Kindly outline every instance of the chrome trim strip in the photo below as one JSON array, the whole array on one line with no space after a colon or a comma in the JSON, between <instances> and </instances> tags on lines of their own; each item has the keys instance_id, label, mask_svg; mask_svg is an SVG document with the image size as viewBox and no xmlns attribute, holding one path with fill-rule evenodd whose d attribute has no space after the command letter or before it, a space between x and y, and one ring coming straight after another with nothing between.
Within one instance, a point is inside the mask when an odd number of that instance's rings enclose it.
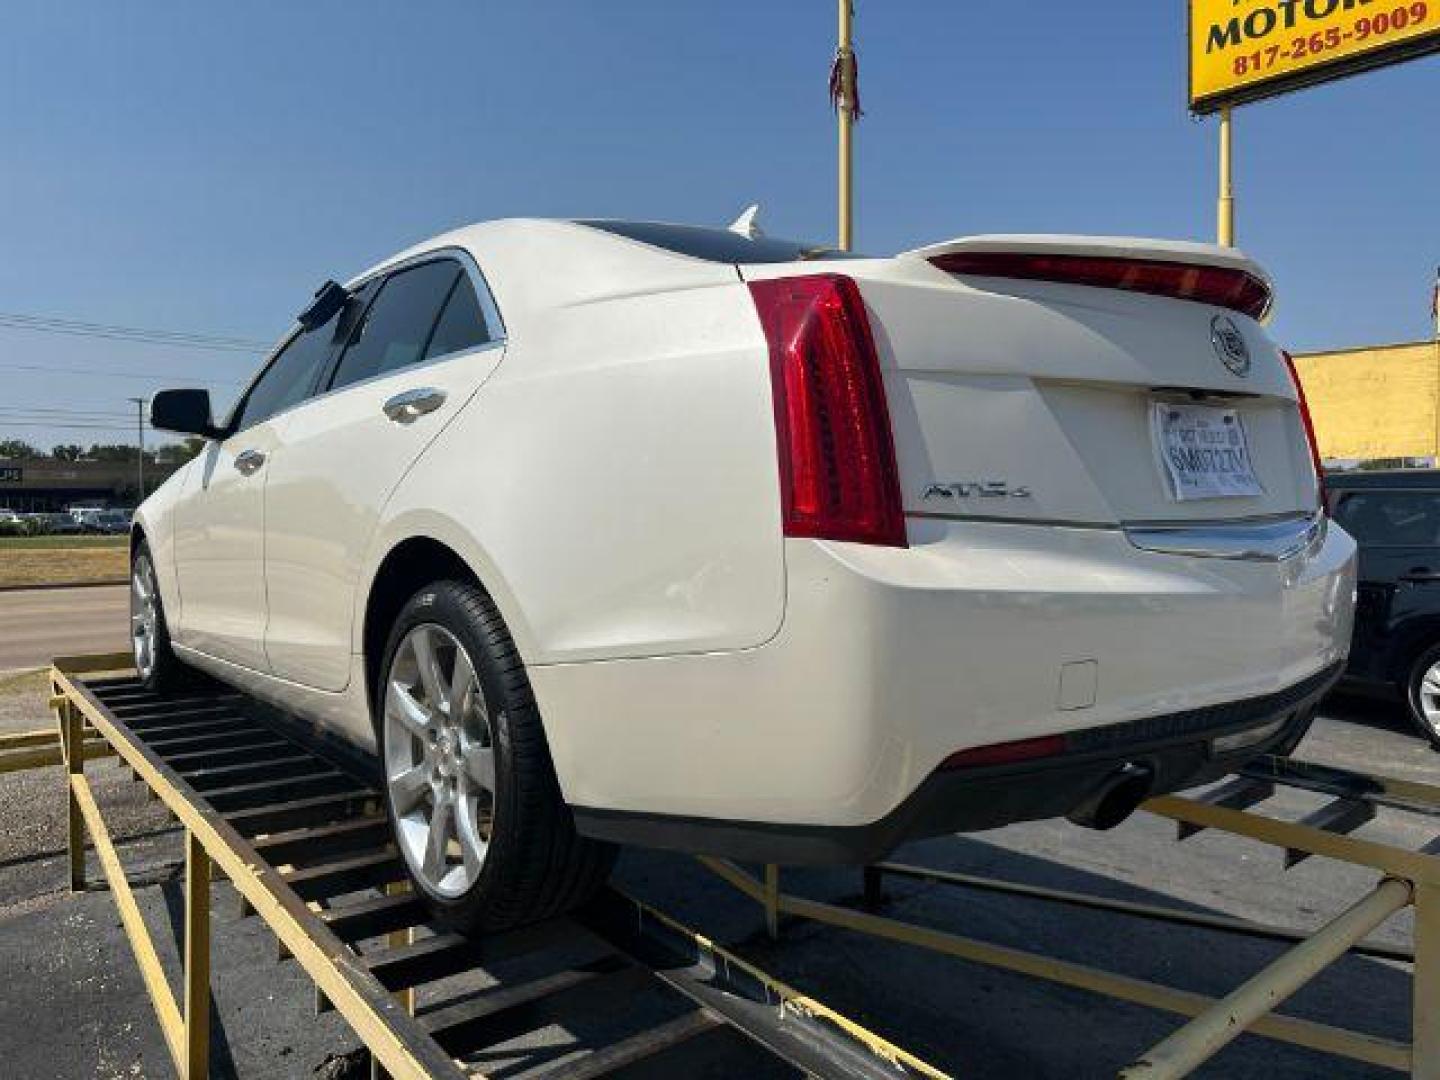
<instances>
[{"instance_id":1,"label":"chrome trim strip","mask_svg":"<svg viewBox=\"0 0 1440 1080\"><path fill-rule=\"evenodd\" d=\"M1038 526L1097 531L1118 532L1122 527L1115 523L1033 517L988 515L907 510L903 511L905 518L955 523L973 523L1015 526Z\"/></svg>"},{"instance_id":2,"label":"chrome trim strip","mask_svg":"<svg viewBox=\"0 0 1440 1080\"><path fill-rule=\"evenodd\" d=\"M1324 541L1328 519L1322 512L1281 521L1232 524L1205 523L1192 525L1125 527L1124 532L1130 543L1138 549L1166 554L1248 561L1281 562L1317 549Z\"/></svg>"},{"instance_id":3,"label":"chrome trim strip","mask_svg":"<svg viewBox=\"0 0 1440 1080\"><path fill-rule=\"evenodd\" d=\"M1310 519L1304 512L1290 511L1222 518L1206 518L1204 524L1212 527L1251 526L1261 524L1280 524ZM1171 518L1128 519L1124 524L1128 528L1186 528L1196 525L1195 519Z\"/></svg>"}]
</instances>

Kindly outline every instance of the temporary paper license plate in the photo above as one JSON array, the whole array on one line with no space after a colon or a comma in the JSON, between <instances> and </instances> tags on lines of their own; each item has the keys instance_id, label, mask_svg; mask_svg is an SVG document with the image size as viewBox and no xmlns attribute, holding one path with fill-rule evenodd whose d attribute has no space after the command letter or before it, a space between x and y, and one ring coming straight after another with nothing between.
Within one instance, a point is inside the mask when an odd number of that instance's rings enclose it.
<instances>
[{"instance_id":1,"label":"temporary paper license plate","mask_svg":"<svg viewBox=\"0 0 1440 1080\"><path fill-rule=\"evenodd\" d=\"M1177 501L1214 498L1258 496L1264 491L1256 477L1242 420L1235 410L1205 405L1154 402L1152 423L1162 464L1170 482L1171 493Z\"/></svg>"}]
</instances>

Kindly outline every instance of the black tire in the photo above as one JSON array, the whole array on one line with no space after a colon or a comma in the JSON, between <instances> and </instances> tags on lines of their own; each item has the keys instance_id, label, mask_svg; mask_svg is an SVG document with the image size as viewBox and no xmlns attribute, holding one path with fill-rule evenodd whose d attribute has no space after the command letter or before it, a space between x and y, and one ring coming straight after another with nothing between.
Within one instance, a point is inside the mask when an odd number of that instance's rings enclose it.
<instances>
[{"instance_id":1,"label":"black tire","mask_svg":"<svg viewBox=\"0 0 1440 1080\"><path fill-rule=\"evenodd\" d=\"M193 680L193 672L177 658L172 647L151 553L147 541L142 539L132 550L130 573L130 603L132 652L135 657L137 672L145 688L157 693L166 693L183 687ZM153 589L153 637L150 645L154 661L146 668L141 652L141 645L136 618L142 614L144 603L137 584L148 569L149 586Z\"/></svg>"},{"instance_id":2,"label":"black tire","mask_svg":"<svg viewBox=\"0 0 1440 1080\"><path fill-rule=\"evenodd\" d=\"M1421 652L1412 664L1407 674L1405 688L1405 701L1412 724L1420 735L1427 740L1433 750L1440 751L1440 725L1427 719L1422 696L1426 674L1440 662L1440 643Z\"/></svg>"},{"instance_id":3,"label":"black tire","mask_svg":"<svg viewBox=\"0 0 1440 1080\"><path fill-rule=\"evenodd\" d=\"M414 886L442 925L477 932L501 931L562 914L589 899L607 880L618 850L614 846L578 835L569 807L564 803L530 684L511 637L488 594L473 583L445 579L424 587L405 604L392 627L377 673L372 712L384 778L392 775L384 726L387 685L398 649L412 630L423 625L439 626L458 641L470 658L488 713L494 764L493 810L486 853L475 881L459 896L444 896L431 887L411 863L399 836L392 789L385 780L385 809Z\"/></svg>"}]
</instances>

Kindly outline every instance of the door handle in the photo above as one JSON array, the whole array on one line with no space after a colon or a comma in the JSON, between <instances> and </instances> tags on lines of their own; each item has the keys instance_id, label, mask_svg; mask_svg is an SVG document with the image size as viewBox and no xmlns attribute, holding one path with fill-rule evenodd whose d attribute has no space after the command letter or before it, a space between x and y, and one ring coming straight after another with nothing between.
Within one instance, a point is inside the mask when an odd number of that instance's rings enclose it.
<instances>
[{"instance_id":1,"label":"door handle","mask_svg":"<svg viewBox=\"0 0 1440 1080\"><path fill-rule=\"evenodd\" d=\"M1408 583L1427 583L1440 582L1440 572L1432 572L1426 567L1416 567L1401 576L1400 581Z\"/></svg>"},{"instance_id":2,"label":"door handle","mask_svg":"<svg viewBox=\"0 0 1440 1080\"><path fill-rule=\"evenodd\" d=\"M249 476L253 474L263 466L266 460L266 456L263 452L253 449L247 449L236 456L233 462L234 466L242 475Z\"/></svg>"},{"instance_id":3,"label":"door handle","mask_svg":"<svg viewBox=\"0 0 1440 1080\"><path fill-rule=\"evenodd\" d=\"M383 411L390 420L407 425L422 416L440 408L446 400L446 393L441 389L430 387L420 387L401 392L386 400L383 405Z\"/></svg>"}]
</instances>

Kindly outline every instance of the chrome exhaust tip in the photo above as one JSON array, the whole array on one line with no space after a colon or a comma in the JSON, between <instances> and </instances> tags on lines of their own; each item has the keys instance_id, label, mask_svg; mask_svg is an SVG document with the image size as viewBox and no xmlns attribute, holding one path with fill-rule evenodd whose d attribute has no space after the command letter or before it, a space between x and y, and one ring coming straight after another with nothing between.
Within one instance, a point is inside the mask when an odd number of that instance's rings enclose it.
<instances>
[{"instance_id":1,"label":"chrome exhaust tip","mask_svg":"<svg viewBox=\"0 0 1440 1080\"><path fill-rule=\"evenodd\" d=\"M1154 780L1153 770L1147 765L1128 761L1104 780L1095 791L1067 814L1067 819L1074 824L1099 831L1111 830L1127 819L1151 793Z\"/></svg>"}]
</instances>

